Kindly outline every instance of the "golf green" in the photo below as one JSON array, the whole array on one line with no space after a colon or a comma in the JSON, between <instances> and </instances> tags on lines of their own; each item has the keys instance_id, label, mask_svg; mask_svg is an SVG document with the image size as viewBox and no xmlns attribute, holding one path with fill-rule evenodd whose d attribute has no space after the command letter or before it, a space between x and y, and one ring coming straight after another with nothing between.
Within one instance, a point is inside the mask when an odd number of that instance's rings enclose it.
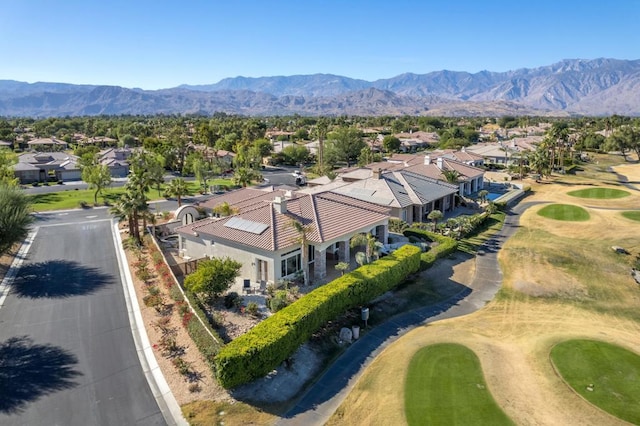
<instances>
[{"instance_id":1,"label":"golf green","mask_svg":"<svg viewBox=\"0 0 640 426\"><path fill-rule=\"evenodd\" d=\"M640 363L640 356L621 347L600 341L576 339L563 342L554 346L551 351L551 361L566 383L575 391L592 404L621 419L636 424L640 424Z\"/></svg>"},{"instance_id":2,"label":"golf green","mask_svg":"<svg viewBox=\"0 0 640 426\"><path fill-rule=\"evenodd\" d=\"M627 218L628 219L640 222L640 210L636 210L632 211L625 211L621 213L623 217Z\"/></svg>"},{"instance_id":3,"label":"golf green","mask_svg":"<svg viewBox=\"0 0 640 426\"><path fill-rule=\"evenodd\" d=\"M590 217L589 213L581 207L573 205L559 204L552 204L544 207L538 211L538 215L551 219L563 221L587 221Z\"/></svg>"},{"instance_id":4,"label":"golf green","mask_svg":"<svg viewBox=\"0 0 640 426\"><path fill-rule=\"evenodd\" d=\"M568 192L568 195L575 197L583 198L596 199L613 199L622 198L630 195L630 193L624 190L608 188L597 187L595 188L591 188L572 191Z\"/></svg>"},{"instance_id":5,"label":"golf green","mask_svg":"<svg viewBox=\"0 0 640 426\"><path fill-rule=\"evenodd\" d=\"M423 425L427 424L450 425L510 425L514 424L498 406L487 388L479 360L475 353L466 347L458 344L435 344L420 349L411 360L405 384L405 409L408 425Z\"/></svg>"}]
</instances>

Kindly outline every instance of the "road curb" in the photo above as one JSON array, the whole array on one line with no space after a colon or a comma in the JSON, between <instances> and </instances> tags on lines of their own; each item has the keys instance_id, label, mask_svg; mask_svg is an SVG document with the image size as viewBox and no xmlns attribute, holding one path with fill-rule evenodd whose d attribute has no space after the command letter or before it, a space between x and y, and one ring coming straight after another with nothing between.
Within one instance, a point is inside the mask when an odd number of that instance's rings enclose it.
<instances>
[{"instance_id":1,"label":"road curb","mask_svg":"<svg viewBox=\"0 0 640 426\"><path fill-rule=\"evenodd\" d=\"M131 330L139 359L142 366L145 377L156 400L164 418L168 425L188 426L188 422L184 418L180 408L160 369L145 329L132 278L126 259L126 255L122 246L122 241L118 227L118 222L114 222L112 228L117 260L120 267L120 272Z\"/></svg>"}]
</instances>

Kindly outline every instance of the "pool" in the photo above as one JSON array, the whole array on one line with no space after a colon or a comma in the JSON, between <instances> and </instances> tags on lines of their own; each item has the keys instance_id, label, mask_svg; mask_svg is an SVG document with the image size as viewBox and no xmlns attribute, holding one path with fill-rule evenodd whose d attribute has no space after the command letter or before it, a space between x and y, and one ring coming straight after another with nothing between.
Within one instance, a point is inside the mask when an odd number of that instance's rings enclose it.
<instances>
[{"instance_id":1,"label":"pool","mask_svg":"<svg viewBox=\"0 0 640 426\"><path fill-rule=\"evenodd\" d=\"M503 193L493 193L491 192L487 194L486 199L490 201L493 201L498 198L505 194Z\"/></svg>"}]
</instances>

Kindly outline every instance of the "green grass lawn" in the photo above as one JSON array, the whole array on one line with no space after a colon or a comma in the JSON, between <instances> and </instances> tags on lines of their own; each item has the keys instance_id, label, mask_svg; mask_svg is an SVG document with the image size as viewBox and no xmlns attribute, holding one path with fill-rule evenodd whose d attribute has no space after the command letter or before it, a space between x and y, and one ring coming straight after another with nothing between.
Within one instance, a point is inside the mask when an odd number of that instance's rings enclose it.
<instances>
[{"instance_id":1,"label":"green grass lawn","mask_svg":"<svg viewBox=\"0 0 640 426\"><path fill-rule=\"evenodd\" d=\"M37 194L30 196L34 211L42 211L59 210L79 208L82 201L92 207L94 203L94 190L69 189L69 187L63 186L59 186L60 191L42 194ZM102 205L106 202L111 205L115 204L124 190L123 186L122 187L106 188L98 197L98 203ZM162 185L160 195L156 189L152 189L146 193L149 200L165 199L162 194L166 185ZM208 181L208 185L233 186L232 180L226 179L217 179ZM190 194L197 194L200 189L200 185L196 182L187 182L190 190Z\"/></svg>"},{"instance_id":2,"label":"green grass lawn","mask_svg":"<svg viewBox=\"0 0 640 426\"><path fill-rule=\"evenodd\" d=\"M498 406L486 386L479 360L473 352L464 346L456 344L435 344L420 349L411 360L405 384L405 411L409 425L510 425L514 424Z\"/></svg>"},{"instance_id":3,"label":"green grass lawn","mask_svg":"<svg viewBox=\"0 0 640 426\"><path fill-rule=\"evenodd\" d=\"M551 219L566 221L587 221L590 217L589 213L581 207L572 205L558 204L552 204L544 207L538 211L538 215Z\"/></svg>"},{"instance_id":4,"label":"green grass lawn","mask_svg":"<svg viewBox=\"0 0 640 426\"><path fill-rule=\"evenodd\" d=\"M499 211L489 216L475 231L458 241L458 250L474 255L480 246L487 240L497 233L502 227L504 223L506 215L504 212Z\"/></svg>"},{"instance_id":5,"label":"green grass lawn","mask_svg":"<svg viewBox=\"0 0 640 426\"><path fill-rule=\"evenodd\" d=\"M636 211L628 211L622 212L622 216L628 219L640 222L640 211L638 210L634 210Z\"/></svg>"},{"instance_id":6,"label":"green grass lawn","mask_svg":"<svg viewBox=\"0 0 640 426\"><path fill-rule=\"evenodd\" d=\"M626 191L618 189L606 188L590 188L572 191L568 192L568 195L575 197L583 198L598 199L614 199L626 197L630 195L630 193Z\"/></svg>"},{"instance_id":7,"label":"green grass lawn","mask_svg":"<svg viewBox=\"0 0 640 426\"><path fill-rule=\"evenodd\" d=\"M608 343L590 340L570 340L558 344L551 349L551 359L554 365L563 378L574 390L588 401L605 411L619 418L634 424L640 424L640 363L640 356L623 348Z\"/></svg>"}]
</instances>

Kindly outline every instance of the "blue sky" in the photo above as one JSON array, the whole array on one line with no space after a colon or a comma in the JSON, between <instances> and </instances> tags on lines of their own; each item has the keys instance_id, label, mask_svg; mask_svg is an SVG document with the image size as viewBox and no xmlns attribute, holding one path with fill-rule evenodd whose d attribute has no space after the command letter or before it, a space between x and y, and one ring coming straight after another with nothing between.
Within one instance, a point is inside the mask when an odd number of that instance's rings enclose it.
<instances>
[{"instance_id":1,"label":"blue sky","mask_svg":"<svg viewBox=\"0 0 640 426\"><path fill-rule=\"evenodd\" d=\"M152 89L172 87L182 84L211 84L227 77L244 76L252 77L303 74L328 73L369 80L392 77L405 72L426 73L443 69L474 72L484 70L499 71L548 65L567 58L593 59L600 57L623 59L640 59L640 32L636 29L640 14L640 0L583 1L466 1L401 0L387 1L334 0L318 1L218 0L184 1L119 0L105 1L83 0L0 0L0 78L31 82L44 81L83 84L105 84Z\"/></svg>"}]
</instances>

